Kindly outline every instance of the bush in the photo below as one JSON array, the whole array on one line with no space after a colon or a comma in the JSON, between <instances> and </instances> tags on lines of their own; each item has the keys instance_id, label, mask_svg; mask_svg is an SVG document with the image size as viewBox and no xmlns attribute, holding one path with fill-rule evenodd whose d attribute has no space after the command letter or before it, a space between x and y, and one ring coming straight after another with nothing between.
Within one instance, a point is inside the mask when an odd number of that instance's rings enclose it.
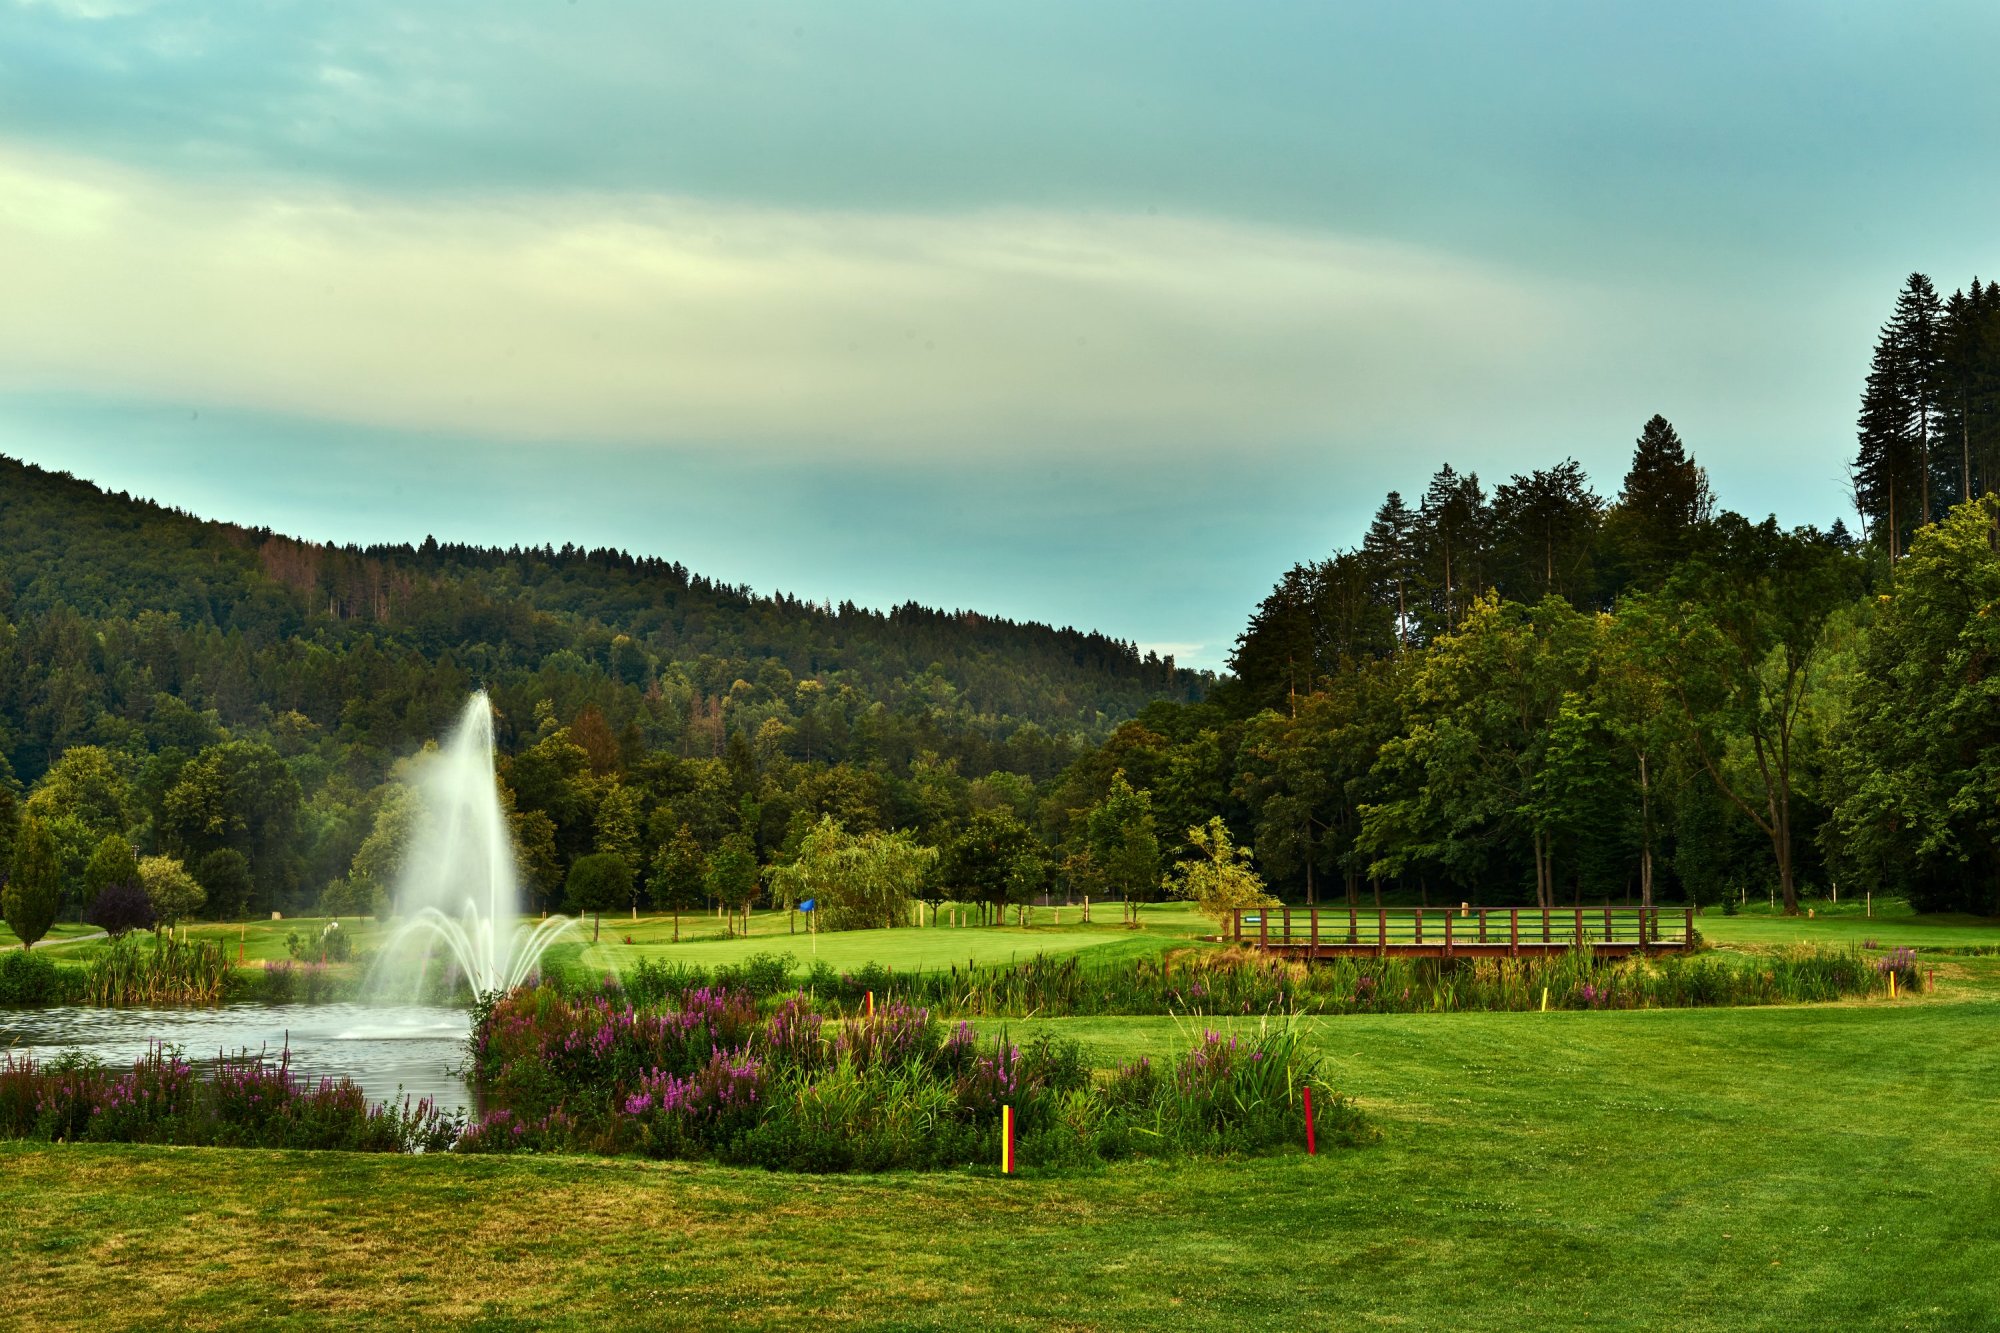
<instances>
[{"instance_id":1,"label":"bush","mask_svg":"<svg viewBox=\"0 0 2000 1333\"><path fill-rule=\"evenodd\" d=\"M43 1007L77 1002L82 996L85 978L81 970L59 966L45 955L19 950L0 951L0 1007Z\"/></svg>"},{"instance_id":2,"label":"bush","mask_svg":"<svg viewBox=\"0 0 2000 1333\"><path fill-rule=\"evenodd\" d=\"M146 929L155 925L156 917L153 903L136 879L114 880L100 889L84 914L84 922L100 927L115 939L135 929Z\"/></svg>"}]
</instances>

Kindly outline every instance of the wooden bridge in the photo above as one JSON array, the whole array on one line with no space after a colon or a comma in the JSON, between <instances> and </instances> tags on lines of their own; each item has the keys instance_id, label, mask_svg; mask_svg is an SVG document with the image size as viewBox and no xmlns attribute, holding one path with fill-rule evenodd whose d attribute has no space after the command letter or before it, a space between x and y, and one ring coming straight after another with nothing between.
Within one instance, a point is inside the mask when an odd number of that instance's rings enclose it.
<instances>
[{"instance_id":1,"label":"wooden bridge","mask_svg":"<svg viewBox=\"0 0 2000 1333\"><path fill-rule=\"evenodd\" d=\"M1347 956L1381 956L1455 958L1543 956L1586 945L1601 957L1688 951L1696 938L1693 907L1664 913L1660 908L1406 908L1365 910L1314 908L1235 912L1230 937L1233 942L1300 960Z\"/></svg>"}]
</instances>

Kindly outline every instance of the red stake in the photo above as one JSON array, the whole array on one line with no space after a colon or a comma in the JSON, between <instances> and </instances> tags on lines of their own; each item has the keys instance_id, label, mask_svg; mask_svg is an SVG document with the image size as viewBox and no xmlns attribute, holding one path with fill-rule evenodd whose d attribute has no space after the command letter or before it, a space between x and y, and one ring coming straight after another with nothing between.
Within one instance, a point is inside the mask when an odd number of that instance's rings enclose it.
<instances>
[{"instance_id":1,"label":"red stake","mask_svg":"<svg viewBox=\"0 0 2000 1333\"><path fill-rule=\"evenodd\" d=\"M1316 1155L1316 1141L1310 1084L1303 1087L1303 1100L1305 1121L1306 1149L1308 1155Z\"/></svg>"}]
</instances>

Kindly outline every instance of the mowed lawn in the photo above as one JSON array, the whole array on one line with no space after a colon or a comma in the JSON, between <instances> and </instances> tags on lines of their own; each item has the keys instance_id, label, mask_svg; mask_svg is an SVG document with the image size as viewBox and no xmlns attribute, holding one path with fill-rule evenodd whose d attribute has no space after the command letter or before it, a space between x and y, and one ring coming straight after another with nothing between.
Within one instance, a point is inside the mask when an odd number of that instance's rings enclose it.
<instances>
[{"instance_id":1,"label":"mowed lawn","mask_svg":"<svg viewBox=\"0 0 2000 1333\"><path fill-rule=\"evenodd\" d=\"M819 961L839 971L855 971L871 963L901 972L1021 962L1038 954L1053 956L1080 954L1097 963L1157 954L1167 947L1186 946L1215 927L1183 905L1142 908L1140 930L1126 929L1118 906L1096 907L1091 923L1083 923L1079 908L1036 909L1029 926L999 925L944 924L871 931L809 932L806 917L785 912L753 913L749 935L724 936L717 918L689 915L681 919L681 942L673 942L671 917L604 917L595 944L585 944L576 954L580 965L601 972L623 972L641 959L706 967L739 963L754 954L790 954L802 970ZM589 941L590 922L581 923L580 940Z\"/></svg>"},{"instance_id":2,"label":"mowed lawn","mask_svg":"<svg viewBox=\"0 0 2000 1333\"><path fill-rule=\"evenodd\" d=\"M283 1317L319 1325L476 1323L484 1327L1323 1328L2000 1328L2000 1120L2000 959L1941 962L1938 993L1909 1001L1743 1010L1347 1017L1312 1024L1332 1082L1359 1098L1385 1132L1380 1145L1307 1157L1136 1164L1007 1180L988 1173L811 1178L694 1165L580 1158L426 1158L116 1147L0 1145L0 1249L10 1256L0 1321L18 1326L259 1326ZM1170 1053L1185 1036L1175 1020L1131 1018L1014 1023L1077 1035L1106 1057Z\"/></svg>"},{"instance_id":3,"label":"mowed lawn","mask_svg":"<svg viewBox=\"0 0 2000 1333\"><path fill-rule=\"evenodd\" d=\"M1823 902L1808 905L1815 915L1791 917L1763 911L1727 916L1711 908L1697 919L1697 928L1704 938L1714 943L1779 945L1801 943L1859 947L1872 940L1883 950L1903 946L1922 948L2000 947L2000 920L1952 914L1912 915L1898 902L1877 915L1865 916L1860 905L1842 902L1836 909Z\"/></svg>"}]
</instances>

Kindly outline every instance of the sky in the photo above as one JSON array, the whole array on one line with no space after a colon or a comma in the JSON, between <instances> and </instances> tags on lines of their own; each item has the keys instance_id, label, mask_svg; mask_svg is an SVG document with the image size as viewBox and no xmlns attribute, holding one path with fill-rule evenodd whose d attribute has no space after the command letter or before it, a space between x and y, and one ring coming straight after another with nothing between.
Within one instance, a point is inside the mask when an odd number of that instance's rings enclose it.
<instances>
[{"instance_id":1,"label":"sky","mask_svg":"<svg viewBox=\"0 0 2000 1333\"><path fill-rule=\"evenodd\" d=\"M331 541L580 542L660 555L727 582L881 606L908 600L1094 629L1218 668L1250 609L1287 565L1355 544L1387 489L1414 496L1441 462L1493 482L1574 456L1613 494L1644 420L1667 414L1733 509L1823 525L1844 514L1855 408L1874 333L1912 269L1950 289L1995 271L2000 8L1984 3L1169 3L610 3L605 0L176 4L135 0L0 0L0 451L205 514Z\"/></svg>"}]
</instances>

